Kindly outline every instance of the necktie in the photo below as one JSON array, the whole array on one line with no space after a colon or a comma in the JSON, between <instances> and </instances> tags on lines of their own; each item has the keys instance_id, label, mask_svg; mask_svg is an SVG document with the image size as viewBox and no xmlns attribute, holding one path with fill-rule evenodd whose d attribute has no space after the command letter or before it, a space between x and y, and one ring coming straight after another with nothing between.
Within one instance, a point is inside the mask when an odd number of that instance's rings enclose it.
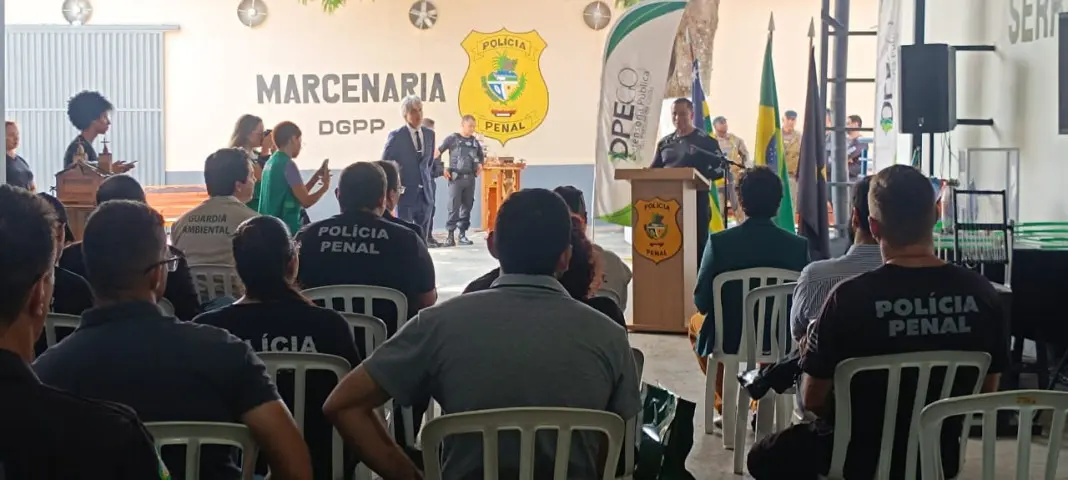
<instances>
[{"instance_id":1,"label":"necktie","mask_svg":"<svg viewBox=\"0 0 1068 480\"><path fill-rule=\"evenodd\" d=\"M422 153L423 151L423 144L421 136L421 131L419 130L415 130L415 144L417 152Z\"/></svg>"}]
</instances>

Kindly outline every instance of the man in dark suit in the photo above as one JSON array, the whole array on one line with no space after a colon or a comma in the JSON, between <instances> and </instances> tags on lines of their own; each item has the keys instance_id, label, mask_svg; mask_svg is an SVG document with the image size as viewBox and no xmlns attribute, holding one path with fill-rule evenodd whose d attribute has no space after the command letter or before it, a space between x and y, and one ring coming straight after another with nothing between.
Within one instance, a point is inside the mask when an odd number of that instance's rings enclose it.
<instances>
[{"instance_id":1,"label":"man in dark suit","mask_svg":"<svg viewBox=\"0 0 1068 480\"><path fill-rule=\"evenodd\" d=\"M777 174L766 166L756 166L743 171L736 184L740 205L747 219L738 226L709 235L700 265L695 290L695 304L699 313L690 320L690 337L694 345L702 371L707 370L706 360L714 348L716 336L722 335L724 351L729 354L738 352L741 340L743 308L740 281L724 284L722 296L712 288L715 277L726 272L759 267L777 268L799 272L806 266L809 260L807 240L777 226L772 219L778 212L783 195L783 186ZM716 295L723 300L723 332L715 331L714 304ZM716 406L719 411L723 374L721 370L718 374Z\"/></svg>"},{"instance_id":2,"label":"man in dark suit","mask_svg":"<svg viewBox=\"0 0 1068 480\"><path fill-rule=\"evenodd\" d=\"M433 196L431 172L435 139L433 130L422 126L422 102L419 96L406 96L402 101L402 111L406 124L389 133L381 160L394 160L400 168L401 184L404 188L397 206L397 214L400 219L414 223L422 228L425 241L429 234L433 205Z\"/></svg>"}]
</instances>

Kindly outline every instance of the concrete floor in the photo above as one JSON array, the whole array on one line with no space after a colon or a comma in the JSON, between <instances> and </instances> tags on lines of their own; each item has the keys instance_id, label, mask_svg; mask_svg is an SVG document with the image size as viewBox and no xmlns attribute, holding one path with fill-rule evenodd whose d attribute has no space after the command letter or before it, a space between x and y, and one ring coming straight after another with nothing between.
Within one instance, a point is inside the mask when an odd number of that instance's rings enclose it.
<instances>
[{"instance_id":1,"label":"concrete floor","mask_svg":"<svg viewBox=\"0 0 1068 480\"><path fill-rule=\"evenodd\" d=\"M688 341L685 336L630 334L631 344L644 352L646 361L643 379L646 383L661 385L696 403L694 445L687 462L688 470L699 480L712 480L746 478L732 474L733 452L723 449L721 436L704 434L704 379L698 368ZM431 250L435 262L439 295L442 301L460 294L467 283L495 267L496 263L486 250L484 234L476 233L469 237L476 243L472 246L436 249ZM627 261L631 261L631 248L625 243L621 228L606 227L595 232L595 241L604 248L614 251ZM1012 479L1016 461L1015 440L998 441L995 479ZM1034 440L1031 453L1032 467L1030 478L1043 478L1048 439ZM971 442L961 479L978 479L981 454L978 442ZM1054 478L1068 480L1068 439L1060 453L1061 463Z\"/></svg>"}]
</instances>

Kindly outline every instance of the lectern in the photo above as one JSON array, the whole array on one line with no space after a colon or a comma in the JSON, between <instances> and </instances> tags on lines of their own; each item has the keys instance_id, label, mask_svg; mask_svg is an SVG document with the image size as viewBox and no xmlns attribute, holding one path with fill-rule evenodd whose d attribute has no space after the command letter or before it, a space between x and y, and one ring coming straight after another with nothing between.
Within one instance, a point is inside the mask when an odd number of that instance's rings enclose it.
<instances>
[{"instance_id":1,"label":"lectern","mask_svg":"<svg viewBox=\"0 0 1068 480\"><path fill-rule=\"evenodd\" d=\"M81 240L87 218L91 212L95 209L96 193L100 185L109 174L83 161L75 161L65 169L56 174L56 195L58 200L64 204L68 219L68 224L76 240Z\"/></svg>"},{"instance_id":2,"label":"lectern","mask_svg":"<svg viewBox=\"0 0 1068 480\"><path fill-rule=\"evenodd\" d=\"M665 333L686 333L689 318L696 313L693 296L699 262L697 256L698 246L697 229L695 214L697 195L708 195L709 181L692 168L665 168L661 169L625 169L615 171L615 179L631 182L632 211L633 279L633 320L630 326L631 331Z\"/></svg>"},{"instance_id":3,"label":"lectern","mask_svg":"<svg viewBox=\"0 0 1068 480\"><path fill-rule=\"evenodd\" d=\"M526 164L521 160L517 161L512 157L492 157L483 164L481 174L482 178L481 185L481 223L483 230L488 232L493 230L495 223L497 212L505 200L513 193L521 189L521 173Z\"/></svg>"}]
</instances>

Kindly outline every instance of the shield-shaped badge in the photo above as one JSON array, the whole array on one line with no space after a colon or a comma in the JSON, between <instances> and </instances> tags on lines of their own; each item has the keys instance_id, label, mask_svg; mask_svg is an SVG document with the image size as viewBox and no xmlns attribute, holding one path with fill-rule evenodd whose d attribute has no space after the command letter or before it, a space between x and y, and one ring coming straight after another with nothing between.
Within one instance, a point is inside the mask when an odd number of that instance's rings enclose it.
<instances>
[{"instance_id":1,"label":"shield-shaped badge","mask_svg":"<svg viewBox=\"0 0 1068 480\"><path fill-rule=\"evenodd\" d=\"M461 44L469 57L469 65L459 89L458 104L461 115L471 114L476 118L478 131L488 138L496 139L503 145L512 139L528 135L542 124L547 114L548 106L548 92L546 83L540 69L540 58L547 44L537 32L516 33L502 29L496 32L488 33L471 31Z\"/></svg>"},{"instance_id":2,"label":"shield-shaped badge","mask_svg":"<svg viewBox=\"0 0 1068 480\"><path fill-rule=\"evenodd\" d=\"M682 249L682 233L678 217L681 207L677 200L665 200L658 198L647 200L638 200L634 202L635 220L634 250L637 254L658 264L673 257Z\"/></svg>"}]
</instances>

